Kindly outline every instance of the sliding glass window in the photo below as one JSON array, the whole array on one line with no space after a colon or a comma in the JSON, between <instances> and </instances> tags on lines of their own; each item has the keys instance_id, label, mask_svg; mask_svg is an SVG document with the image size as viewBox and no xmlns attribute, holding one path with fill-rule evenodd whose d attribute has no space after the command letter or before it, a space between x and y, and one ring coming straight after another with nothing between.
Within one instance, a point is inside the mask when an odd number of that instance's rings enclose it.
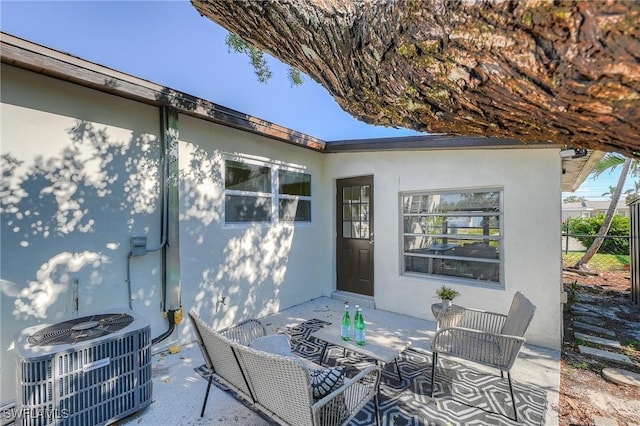
<instances>
[{"instance_id":1,"label":"sliding glass window","mask_svg":"<svg viewBox=\"0 0 640 426\"><path fill-rule=\"evenodd\" d=\"M281 167L271 164L262 164L237 160L225 160L225 223L263 222L268 223L280 221L285 222L311 222L311 175L300 171Z\"/></svg>"},{"instance_id":2,"label":"sliding glass window","mask_svg":"<svg viewBox=\"0 0 640 426\"><path fill-rule=\"evenodd\" d=\"M311 222L311 175L296 171L279 169L278 172L278 192L279 220L284 221Z\"/></svg>"}]
</instances>

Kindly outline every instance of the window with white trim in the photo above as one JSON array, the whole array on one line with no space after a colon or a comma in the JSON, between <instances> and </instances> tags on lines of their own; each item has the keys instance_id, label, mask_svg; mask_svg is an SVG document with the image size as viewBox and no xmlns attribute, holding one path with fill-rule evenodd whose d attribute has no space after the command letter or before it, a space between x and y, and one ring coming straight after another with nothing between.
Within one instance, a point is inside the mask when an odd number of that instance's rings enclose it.
<instances>
[{"instance_id":1,"label":"window with white trim","mask_svg":"<svg viewBox=\"0 0 640 426\"><path fill-rule=\"evenodd\" d=\"M410 274L445 276L484 282L490 284L500 284L503 258L502 244L503 238L502 225L502 190L475 190L471 191L459 190L460 191L419 192L401 193L402 213L402 255L403 273Z\"/></svg>"},{"instance_id":2,"label":"window with white trim","mask_svg":"<svg viewBox=\"0 0 640 426\"><path fill-rule=\"evenodd\" d=\"M279 168L277 171L277 176L278 217L280 221L311 222L311 175L298 171Z\"/></svg>"},{"instance_id":3,"label":"window with white trim","mask_svg":"<svg viewBox=\"0 0 640 426\"><path fill-rule=\"evenodd\" d=\"M225 223L230 224L254 222L270 223L281 222L311 222L311 175L294 168L252 161L226 159L225 164L224 182L225 198Z\"/></svg>"}]
</instances>

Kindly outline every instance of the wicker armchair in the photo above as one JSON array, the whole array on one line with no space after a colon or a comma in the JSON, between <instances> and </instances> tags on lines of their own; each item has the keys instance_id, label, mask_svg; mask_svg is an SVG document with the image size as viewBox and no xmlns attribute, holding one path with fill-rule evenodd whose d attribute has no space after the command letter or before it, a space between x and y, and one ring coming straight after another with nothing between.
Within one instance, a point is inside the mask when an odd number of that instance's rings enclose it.
<instances>
[{"instance_id":1,"label":"wicker armchair","mask_svg":"<svg viewBox=\"0 0 640 426\"><path fill-rule=\"evenodd\" d=\"M299 426L333 426L346 425L369 401L374 400L375 416L375 423L379 425L378 396L380 376L380 368L374 365L367 367L351 378L345 378L344 383L332 392L316 401L312 394L309 371L320 366L302 358L268 353L248 346L255 339L266 335L266 331L258 320L248 320L221 331L216 331L209 327L195 312L190 311L189 316L196 330L201 349L207 365L211 372L201 413L202 418L213 378L231 389L239 397L279 424Z\"/></svg>"},{"instance_id":2,"label":"wicker armchair","mask_svg":"<svg viewBox=\"0 0 640 426\"><path fill-rule=\"evenodd\" d=\"M514 409L514 421L518 419L511 378L510 371L525 340L524 335L533 317L536 307L524 296L518 291L514 296L509 313L505 315L457 306L453 306L442 311L437 318L438 328L432 344L432 380L431 397L433 397L435 382L435 370L439 354L459 358L499 369L503 378L503 372L507 372L509 387Z\"/></svg>"}]
</instances>

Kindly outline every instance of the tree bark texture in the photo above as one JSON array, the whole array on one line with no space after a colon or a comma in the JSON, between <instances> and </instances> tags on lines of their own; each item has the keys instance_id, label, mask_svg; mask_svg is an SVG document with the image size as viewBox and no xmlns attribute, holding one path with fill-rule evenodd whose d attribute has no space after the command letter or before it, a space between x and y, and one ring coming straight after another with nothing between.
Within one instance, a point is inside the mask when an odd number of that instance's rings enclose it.
<instances>
[{"instance_id":1,"label":"tree bark texture","mask_svg":"<svg viewBox=\"0 0 640 426\"><path fill-rule=\"evenodd\" d=\"M640 157L640 1L466 0L321 0L235 1L193 0L193 4L200 13L251 43L310 76L328 90L343 109L358 119L374 124L415 129L423 132L516 138L528 143L555 143L621 153L633 157Z\"/></svg>"}]
</instances>

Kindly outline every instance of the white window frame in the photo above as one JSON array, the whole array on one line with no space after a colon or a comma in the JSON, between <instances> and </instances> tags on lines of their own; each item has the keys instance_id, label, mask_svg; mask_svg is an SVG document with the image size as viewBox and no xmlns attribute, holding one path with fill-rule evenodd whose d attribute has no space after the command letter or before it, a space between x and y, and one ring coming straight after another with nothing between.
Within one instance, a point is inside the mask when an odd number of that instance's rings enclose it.
<instances>
[{"instance_id":1,"label":"white window frame","mask_svg":"<svg viewBox=\"0 0 640 426\"><path fill-rule=\"evenodd\" d=\"M240 156L227 155L223 157L222 176L223 201L222 216L224 225L228 227L244 227L258 225L287 224L311 224L313 219L312 209L313 201L313 195L306 196L283 194L279 194L279 172L280 170L309 175L311 182L311 194L313 194L313 175L303 167L266 161L262 161ZM262 167L268 167L270 170L271 192L258 192L227 189L225 180L227 163L229 161ZM271 198L270 220L260 221L234 221L228 222L226 218L226 201L227 195L263 198ZM309 201L310 205L309 216L309 220L285 220L280 218L279 206L281 199Z\"/></svg>"},{"instance_id":2,"label":"white window frame","mask_svg":"<svg viewBox=\"0 0 640 426\"><path fill-rule=\"evenodd\" d=\"M504 229L504 187L481 187L479 188L457 188L438 190L407 191L399 193L399 220L400 240L399 244L400 260L400 275L431 280L448 281L458 284L463 284L495 289L504 289L504 264L505 260ZM452 194L463 193L480 193L483 192L498 192L500 197L499 206L499 212L473 214L476 216L499 216L499 236L492 236L488 239L499 241L498 259L490 259L469 257L451 256L444 254L418 254L405 251L405 236L423 236L428 235L440 239L444 234L417 234L405 231L404 220L406 216L439 216L448 217L455 216L455 214L404 213L403 198L407 196ZM498 271L499 277L498 281L484 280L426 272L406 271L405 256L461 261L467 260L477 262L498 264ZM473 235L447 234L447 238L452 238L472 241L479 239Z\"/></svg>"},{"instance_id":3,"label":"white window frame","mask_svg":"<svg viewBox=\"0 0 640 426\"><path fill-rule=\"evenodd\" d=\"M305 170L287 165L275 165L273 171L274 175L272 178L272 182L275 197L273 206L275 210L273 217L280 223L297 223L295 224L311 223L313 218L312 211L312 195L306 196L299 195L281 194L279 191L280 184L279 179L279 171L285 171L308 175L310 179L310 191L313 195L312 185L313 179L312 175ZM280 219L279 211L280 201L282 199L300 201L309 201L309 220L286 220Z\"/></svg>"}]
</instances>

